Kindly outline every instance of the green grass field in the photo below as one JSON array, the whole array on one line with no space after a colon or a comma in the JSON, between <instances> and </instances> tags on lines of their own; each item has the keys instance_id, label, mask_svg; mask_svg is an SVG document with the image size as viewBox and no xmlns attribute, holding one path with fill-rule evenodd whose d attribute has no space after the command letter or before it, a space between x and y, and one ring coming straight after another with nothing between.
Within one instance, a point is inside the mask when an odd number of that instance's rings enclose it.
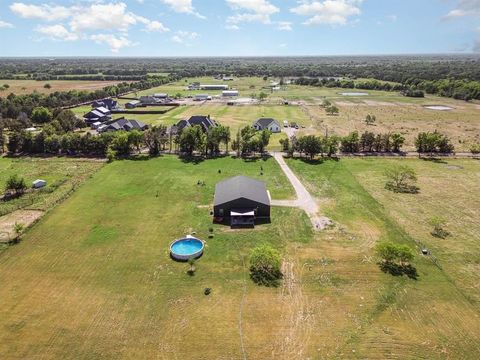
<instances>
[{"instance_id":1,"label":"green grass field","mask_svg":"<svg viewBox=\"0 0 480 360\"><path fill-rule=\"evenodd\" d=\"M341 160L312 165L299 160L287 160L289 164L320 202L322 210L338 224L330 230L313 234L307 216L297 209L273 208L272 223L250 230L233 231L226 227L211 224L210 212L215 183L223 178L243 174L265 180L274 199L293 198L293 191L273 159L252 161L224 158L196 163L184 162L172 155L148 160L117 161L102 168L67 200L45 216L19 243L0 254L0 329L0 358L139 358L162 358L242 359L242 342L246 357L253 359L366 359L477 359L480 354L479 290L475 275L478 271L478 195L465 190L475 185L479 169L476 161L452 161L446 164L407 160L419 173L420 195L391 194L383 189L382 171L397 160ZM417 240L427 244L438 259L441 269L419 254L414 262L419 274L418 281L381 273L374 261L372 248L380 238L415 246ZM279 289L257 288L248 278L248 256L250 249L258 243L269 243L281 250L285 277ZM187 276L188 265L169 259L168 246L172 240L191 232L207 241L205 255L198 261L195 277ZM452 238L440 241L430 237L424 219L440 209L448 219ZM203 294L205 286L214 289L210 297ZM208 239L209 226L214 228L214 238ZM198 180L205 181L205 186L197 185ZM441 193L448 187L450 194Z\"/></svg>"},{"instance_id":2,"label":"green grass field","mask_svg":"<svg viewBox=\"0 0 480 360\"><path fill-rule=\"evenodd\" d=\"M334 307L348 319L343 331L332 325L339 338L350 338L339 347L348 354L355 349L354 358L430 358L474 359L480 355L479 339L480 329L479 321L480 295L478 282L479 244L477 217L480 198L467 190L477 180L480 170L475 160L451 161L447 164L427 162L420 160L369 160L348 159L337 162L328 161L320 165L311 165L300 160L291 160L287 162L321 201L323 211L339 224L339 233L324 236L324 241L308 244L306 251L310 262L314 263L316 257L332 258L332 264L319 269L316 274L309 277L312 282L324 276L336 285L321 288L326 299L322 306ZM372 257L372 248L379 239L408 244L417 249L416 265L419 275L418 281L394 278L389 275L380 275ZM394 194L384 189L384 170L400 161L406 162L418 172L420 195ZM439 215L448 219L448 227L453 236L445 240L437 239L430 235L431 228L427 224L429 217ZM420 256L419 243L426 245L437 259L440 268L435 266L429 257ZM328 314L326 318L336 323L338 318Z\"/></svg>"},{"instance_id":3,"label":"green grass field","mask_svg":"<svg viewBox=\"0 0 480 360\"><path fill-rule=\"evenodd\" d=\"M469 151L472 144L480 142L480 124L478 117L480 106L478 102L468 102L433 96L422 98L407 98L395 92L367 91L368 95L359 97L341 95L342 92L363 91L357 90L287 85L283 90L271 93L264 104L228 106L221 102L208 102L182 106L165 114L118 115L114 117L124 116L137 119L148 124L161 124L170 125L193 115L210 115L223 125L230 126L234 133L240 127L250 125L257 119L264 116L273 117L281 122L285 120L294 121L306 127L299 130L299 135L310 134L336 134L342 137L355 130L362 132L368 130L376 133L401 132L407 139L403 150L414 151L414 140L419 132L437 130L446 134L451 138L457 152ZM265 82L263 79L254 77L238 78L231 82L224 82L207 77L189 79L136 93L139 96L162 92L172 95L179 93L185 96L204 91L189 91L184 88L191 82L198 81L205 84L227 84L232 88L239 89L241 97L249 97L253 92L257 94L270 84L270 79ZM340 111L339 116L328 116L320 105L326 98L339 107ZM426 105L443 105L452 107L452 111L438 111L426 109ZM280 148L278 140L286 135L282 134L273 136L270 150L276 150ZM368 126L364 121L367 114L376 115L377 121L374 126ZM87 105L72 110L77 114L82 115L91 109ZM294 101L293 105L288 106L282 105L284 99ZM219 95L222 91L212 91L210 95ZM119 100L122 104L128 100Z\"/></svg>"},{"instance_id":4,"label":"green grass field","mask_svg":"<svg viewBox=\"0 0 480 360\"><path fill-rule=\"evenodd\" d=\"M30 192L19 198L8 201L0 201L0 216L19 208L25 208L43 210L47 210L56 199L60 198L73 187L77 187L101 167L103 163L98 161L85 159L53 158L12 158L0 157L0 185L2 192L8 178L12 175L17 175L24 178L28 187L31 187L33 181L37 179L42 179L47 181L47 186L43 191Z\"/></svg>"}]
</instances>

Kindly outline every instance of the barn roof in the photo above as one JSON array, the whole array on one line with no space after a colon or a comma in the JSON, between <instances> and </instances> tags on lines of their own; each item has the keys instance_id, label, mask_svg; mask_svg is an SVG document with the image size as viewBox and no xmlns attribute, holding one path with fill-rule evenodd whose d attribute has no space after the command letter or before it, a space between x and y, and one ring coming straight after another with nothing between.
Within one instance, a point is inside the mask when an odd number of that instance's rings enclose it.
<instances>
[{"instance_id":1,"label":"barn roof","mask_svg":"<svg viewBox=\"0 0 480 360\"><path fill-rule=\"evenodd\" d=\"M220 205L237 199L243 198L267 205L270 205L270 198L264 182L244 176L236 176L220 182L216 184L214 202L214 206Z\"/></svg>"}]
</instances>

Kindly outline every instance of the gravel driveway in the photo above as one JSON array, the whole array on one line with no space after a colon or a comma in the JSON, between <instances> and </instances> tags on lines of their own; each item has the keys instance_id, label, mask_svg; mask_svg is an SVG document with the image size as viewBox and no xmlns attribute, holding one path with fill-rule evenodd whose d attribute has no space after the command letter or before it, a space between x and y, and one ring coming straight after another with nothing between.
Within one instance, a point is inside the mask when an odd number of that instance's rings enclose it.
<instances>
[{"instance_id":1,"label":"gravel driveway","mask_svg":"<svg viewBox=\"0 0 480 360\"><path fill-rule=\"evenodd\" d=\"M316 200L311 195L297 177L288 166L285 161L282 153L274 153L274 157L294 188L297 195L297 200L272 200L271 203L274 206L297 207L305 211L311 220L314 229L321 230L332 224L331 220L325 217L318 215L320 209Z\"/></svg>"}]
</instances>

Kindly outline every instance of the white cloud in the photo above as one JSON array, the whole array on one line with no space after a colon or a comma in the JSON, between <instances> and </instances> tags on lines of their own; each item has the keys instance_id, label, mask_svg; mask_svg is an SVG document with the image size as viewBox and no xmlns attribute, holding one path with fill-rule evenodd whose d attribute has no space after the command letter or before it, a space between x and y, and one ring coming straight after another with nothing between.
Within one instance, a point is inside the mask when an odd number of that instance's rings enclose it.
<instances>
[{"instance_id":1,"label":"white cloud","mask_svg":"<svg viewBox=\"0 0 480 360\"><path fill-rule=\"evenodd\" d=\"M161 23L157 21L148 21L145 25L147 31L155 32L153 31L160 32L167 32L170 30Z\"/></svg>"},{"instance_id":2,"label":"white cloud","mask_svg":"<svg viewBox=\"0 0 480 360\"><path fill-rule=\"evenodd\" d=\"M134 25L141 19L132 13L126 11L126 3L112 3L110 4L94 4L85 8L73 15L70 24L72 30L75 31L91 30L96 29L116 29L123 32L128 30L129 26Z\"/></svg>"},{"instance_id":3,"label":"white cloud","mask_svg":"<svg viewBox=\"0 0 480 360\"><path fill-rule=\"evenodd\" d=\"M195 32L181 31L177 31L175 35L172 36L172 41L181 44L185 44L189 45L191 40L192 41L199 37L199 34Z\"/></svg>"},{"instance_id":4,"label":"white cloud","mask_svg":"<svg viewBox=\"0 0 480 360\"><path fill-rule=\"evenodd\" d=\"M35 30L37 32L48 37L50 39L54 40L75 41L79 39L79 35L75 33L69 32L63 25L57 24L58 25L38 26Z\"/></svg>"},{"instance_id":5,"label":"white cloud","mask_svg":"<svg viewBox=\"0 0 480 360\"><path fill-rule=\"evenodd\" d=\"M271 24L271 15L280 12L279 8L275 6L266 0L226 0L227 2L233 10L238 11L238 13L227 18L227 23L231 25L238 24L244 22L260 22L266 24Z\"/></svg>"},{"instance_id":6,"label":"white cloud","mask_svg":"<svg viewBox=\"0 0 480 360\"><path fill-rule=\"evenodd\" d=\"M459 0L457 5L455 9L452 10L443 18L448 19L453 19L468 16L480 16L480 0Z\"/></svg>"},{"instance_id":7,"label":"white cloud","mask_svg":"<svg viewBox=\"0 0 480 360\"><path fill-rule=\"evenodd\" d=\"M90 36L90 39L94 41L99 44L105 44L109 47L112 52L117 53L124 47L130 47L134 45L130 40L125 37L121 36L118 37L114 35L108 34L96 34Z\"/></svg>"},{"instance_id":8,"label":"white cloud","mask_svg":"<svg viewBox=\"0 0 480 360\"><path fill-rule=\"evenodd\" d=\"M320 1L302 0L297 7L290 9L290 11L298 15L306 16L309 18L303 23L306 25L319 25L323 24L334 25L345 25L351 17L360 15L361 13L360 6L364 0L330 0Z\"/></svg>"},{"instance_id":9,"label":"white cloud","mask_svg":"<svg viewBox=\"0 0 480 360\"><path fill-rule=\"evenodd\" d=\"M131 46L132 42L128 38L128 32L131 26L142 26L144 31L151 32L166 32L170 30L157 20L151 20L128 11L126 3L120 2L105 3L96 0L87 2L78 2L79 5L73 5L69 7L45 4L33 5L22 3L15 3L10 6L11 11L23 18L36 19L47 22L57 21L62 23L49 26L38 26L35 30L49 39L71 41L89 38L98 43L107 44L114 53L125 47Z\"/></svg>"},{"instance_id":10,"label":"white cloud","mask_svg":"<svg viewBox=\"0 0 480 360\"><path fill-rule=\"evenodd\" d=\"M0 28L13 28L14 26L10 23L0 20Z\"/></svg>"},{"instance_id":11,"label":"white cloud","mask_svg":"<svg viewBox=\"0 0 480 360\"><path fill-rule=\"evenodd\" d=\"M277 28L278 30L287 31L292 31L292 23L287 21L281 21L277 22Z\"/></svg>"},{"instance_id":12,"label":"white cloud","mask_svg":"<svg viewBox=\"0 0 480 360\"><path fill-rule=\"evenodd\" d=\"M23 18L32 19L39 19L47 21L55 21L62 20L66 19L72 15L73 8L69 8L62 6L53 6L45 4L41 5L31 5L23 3L14 3L10 6L10 10L17 15Z\"/></svg>"},{"instance_id":13,"label":"white cloud","mask_svg":"<svg viewBox=\"0 0 480 360\"><path fill-rule=\"evenodd\" d=\"M228 30L236 30L234 31L240 30L240 27L238 25L232 24L228 24L224 27Z\"/></svg>"},{"instance_id":14,"label":"white cloud","mask_svg":"<svg viewBox=\"0 0 480 360\"><path fill-rule=\"evenodd\" d=\"M231 7L236 10L243 10L252 11L256 13L259 13L271 15L280 11L278 8L266 0L226 0Z\"/></svg>"},{"instance_id":15,"label":"white cloud","mask_svg":"<svg viewBox=\"0 0 480 360\"><path fill-rule=\"evenodd\" d=\"M195 11L195 8L193 7L192 0L161 0L164 4L168 5L171 9L178 13L182 13L191 14L197 16L198 18L205 19L206 17L202 15Z\"/></svg>"},{"instance_id":16,"label":"white cloud","mask_svg":"<svg viewBox=\"0 0 480 360\"><path fill-rule=\"evenodd\" d=\"M460 19L466 17L480 18L480 0L458 0L455 9L451 10L449 13L444 16L444 20L453 20ZM476 52L480 52L480 34L477 34L477 36L473 43L472 48L471 46L472 51ZM480 28L477 28L476 31L480 33Z\"/></svg>"}]
</instances>

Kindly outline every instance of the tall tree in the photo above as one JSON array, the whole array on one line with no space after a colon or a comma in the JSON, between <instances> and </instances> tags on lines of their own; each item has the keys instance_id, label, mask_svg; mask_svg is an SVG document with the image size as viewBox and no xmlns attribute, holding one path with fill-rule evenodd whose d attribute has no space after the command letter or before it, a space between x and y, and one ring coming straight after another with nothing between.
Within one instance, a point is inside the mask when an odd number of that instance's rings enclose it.
<instances>
[{"instance_id":1,"label":"tall tree","mask_svg":"<svg viewBox=\"0 0 480 360\"><path fill-rule=\"evenodd\" d=\"M36 124L41 124L50 122L52 119L52 113L45 107L37 107L32 110L31 120Z\"/></svg>"}]
</instances>

